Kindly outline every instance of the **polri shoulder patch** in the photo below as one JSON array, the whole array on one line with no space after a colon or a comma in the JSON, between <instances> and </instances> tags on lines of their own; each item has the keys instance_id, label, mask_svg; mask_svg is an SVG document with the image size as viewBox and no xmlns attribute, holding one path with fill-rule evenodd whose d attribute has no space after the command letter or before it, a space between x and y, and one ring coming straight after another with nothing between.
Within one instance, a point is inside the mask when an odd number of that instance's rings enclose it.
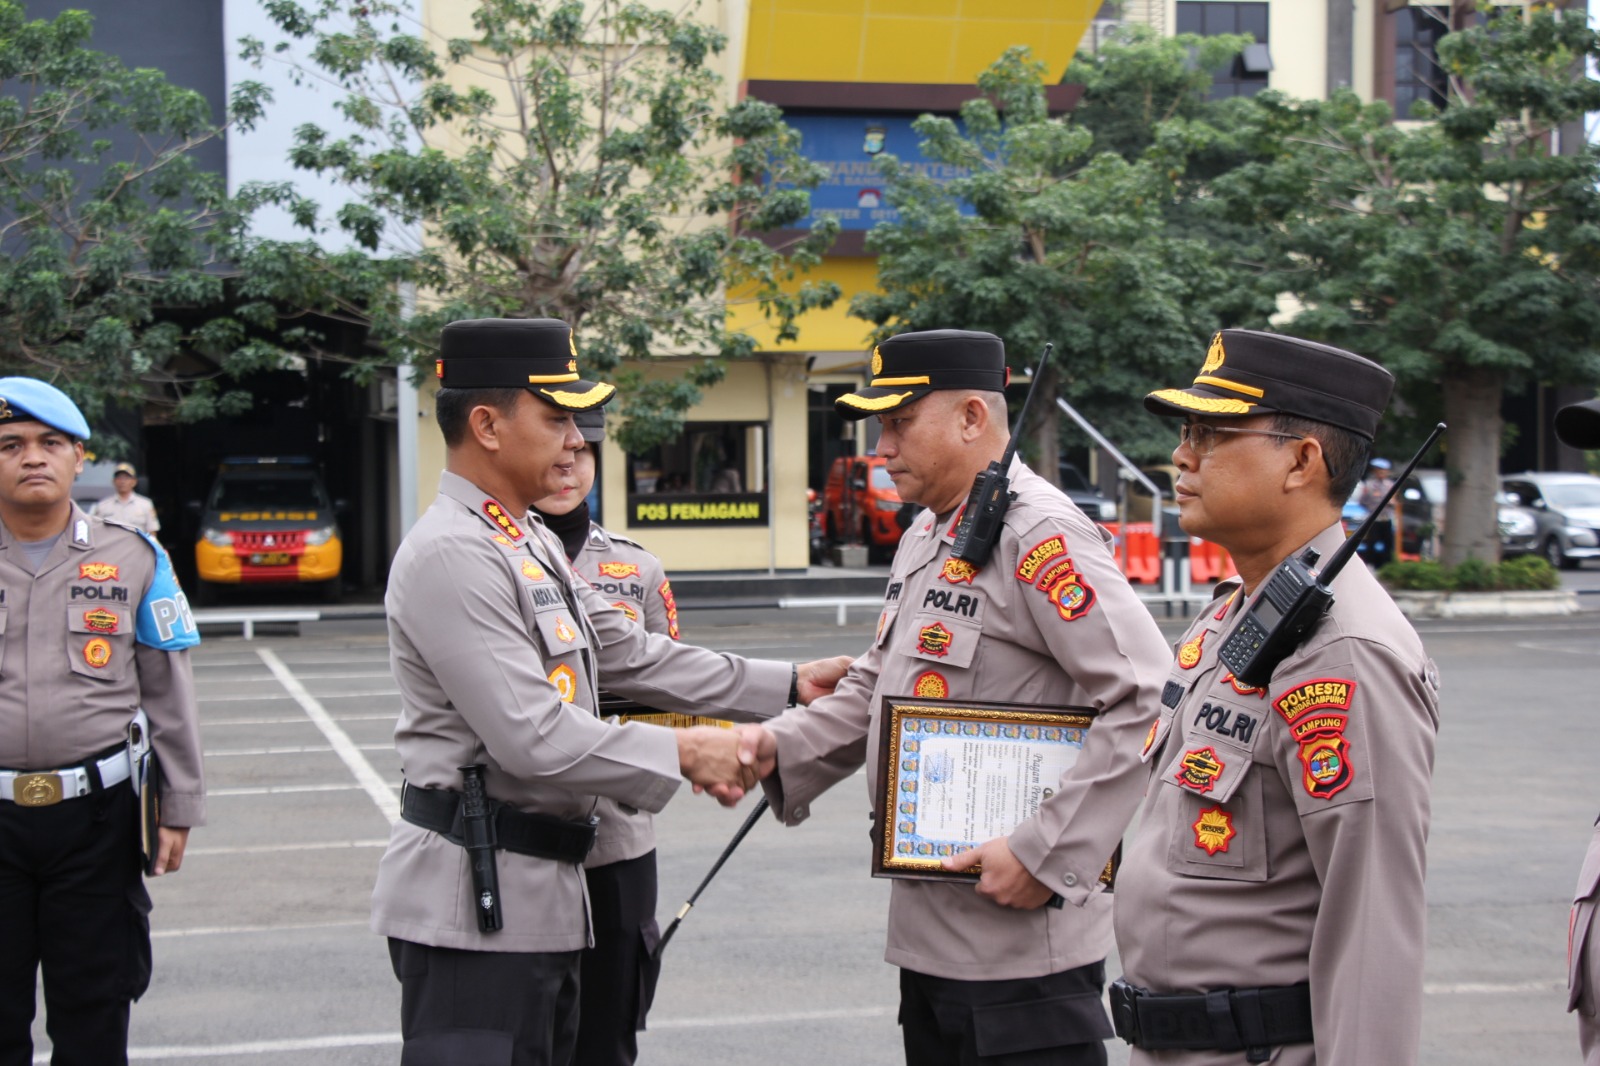
<instances>
[{"instance_id":1,"label":"polri shoulder patch","mask_svg":"<svg viewBox=\"0 0 1600 1066\"><path fill-rule=\"evenodd\" d=\"M1016 578L1026 584L1033 584L1046 564L1052 560L1067 553L1064 536L1058 534L1041 541L1023 553L1015 573Z\"/></svg>"},{"instance_id":2,"label":"polri shoulder patch","mask_svg":"<svg viewBox=\"0 0 1600 1066\"><path fill-rule=\"evenodd\" d=\"M154 538L142 530L135 530L156 555L155 570L149 587L139 604L135 618L135 642L164 651L176 651L199 645L200 637L187 598L180 587L167 552Z\"/></svg>"},{"instance_id":3,"label":"polri shoulder patch","mask_svg":"<svg viewBox=\"0 0 1600 1066\"><path fill-rule=\"evenodd\" d=\"M668 636L674 640L680 639L680 631L678 619L678 609L676 605L674 594L668 579L664 578L657 590L665 607L665 612L668 623Z\"/></svg>"},{"instance_id":4,"label":"polri shoulder patch","mask_svg":"<svg viewBox=\"0 0 1600 1066\"><path fill-rule=\"evenodd\" d=\"M1335 678L1318 678L1293 687L1273 700L1273 706L1286 722L1292 725L1303 715L1312 711L1329 710L1344 711L1350 709L1356 682L1347 679Z\"/></svg>"}]
</instances>

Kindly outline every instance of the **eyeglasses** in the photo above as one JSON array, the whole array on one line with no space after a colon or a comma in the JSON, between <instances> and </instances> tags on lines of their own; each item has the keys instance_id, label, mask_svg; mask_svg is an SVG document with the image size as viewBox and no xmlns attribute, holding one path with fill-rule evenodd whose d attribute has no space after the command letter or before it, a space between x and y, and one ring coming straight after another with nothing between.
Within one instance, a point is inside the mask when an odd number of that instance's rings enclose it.
<instances>
[{"instance_id":1,"label":"eyeglasses","mask_svg":"<svg viewBox=\"0 0 1600 1066\"><path fill-rule=\"evenodd\" d=\"M1180 442L1187 443L1194 454L1200 457L1209 456L1215 448L1218 434L1245 435L1253 435L1295 440L1305 440L1304 436L1284 432L1243 428L1221 427L1206 423L1185 423L1180 426Z\"/></svg>"}]
</instances>

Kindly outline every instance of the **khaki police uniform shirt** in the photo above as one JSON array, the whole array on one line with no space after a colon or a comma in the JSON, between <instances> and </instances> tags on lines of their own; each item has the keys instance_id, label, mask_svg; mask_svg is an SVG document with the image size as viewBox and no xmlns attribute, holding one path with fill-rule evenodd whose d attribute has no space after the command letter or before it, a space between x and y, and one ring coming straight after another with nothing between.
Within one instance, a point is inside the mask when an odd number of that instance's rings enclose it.
<instances>
[{"instance_id":1,"label":"khaki police uniform shirt","mask_svg":"<svg viewBox=\"0 0 1600 1066\"><path fill-rule=\"evenodd\" d=\"M1594 928L1600 891L1600 819L1591 839L1579 877L1569 922L1568 967L1568 1011L1577 1011L1580 1042L1586 1066L1600 1066L1600 1019L1597 1015L1597 1007L1600 1003L1600 944L1595 943Z\"/></svg>"},{"instance_id":2,"label":"khaki police uniform shirt","mask_svg":"<svg viewBox=\"0 0 1600 1066\"><path fill-rule=\"evenodd\" d=\"M0 768L43 772L77 766L127 739L128 726L141 706L148 715L152 742L163 772L162 822L174 828L204 825L205 795L196 703L188 645L197 642L193 619L163 550L133 530L89 516L75 506L66 529L35 572L10 529L0 528Z\"/></svg>"},{"instance_id":3,"label":"khaki police uniform shirt","mask_svg":"<svg viewBox=\"0 0 1600 1066\"><path fill-rule=\"evenodd\" d=\"M1245 689L1216 657L1244 606L1237 577L1218 586L1219 595L1182 638L1164 688L1161 714L1143 748L1150 776L1147 798L1117 884L1116 933L1126 979L1154 993L1178 993L1310 983L1316 1044L1285 1047L1273 1062L1345 1066L1415 1062L1419 1044L1426 913L1424 883L1432 762L1439 717L1437 674L1417 635L1366 567L1352 564L1334 579L1335 605L1304 644L1278 666L1266 688ZM1242 1064L1243 1053L1163 1052L1158 1058L1135 1051L1133 1062ZM1311 542L1327 560L1344 539L1337 524Z\"/></svg>"},{"instance_id":4,"label":"khaki police uniform shirt","mask_svg":"<svg viewBox=\"0 0 1600 1066\"><path fill-rule=\"evenodd\" d=\"M511 515L469 481L446 471L439 496L404 540L392 564L386 598L392 663L403 705L394 736L409 786L460 789L460 766L484 762L488 795L524 810L569 819L588 819L601 795L650 812L661 809L680 784L675 735L669 730L637 723L616 726L594 716L594 695L600 685L641 703L671 711L765 709L775 714L787 700L791 666L726 656L646 633L571 572L559 541L539 523ZM371 928L379 934L440 947L513 952L555 952L581 949L589 944L585 891L580 866L503 851L497 855L505 928L491 935L478 932L466 850L403 820L394 825L374 890Z\"/></svg>"},{"instance_id":5,"label":"khaki police uniform shirt","mask_svg":"<svg viewBox=\"0 0 1600 1066\"><path fill-rule=\"evenodd\" d=\"M115 493L96 502L91 509L91 514L138 528L154 536L161 528L153 503L150 499L137 493L131 493L126 501Z\"/></svg>"},{"instance_id":6,"label":"khaki police uniform shirt","mask_svg":"<svg viewBox=\"0 0 1600 1066\"><path fill-rule=\"evenodd\" d=\"M897 550L876 637L832 695L787 712L767 725L778 741L778 772L765 783L770 801L786 824L799 823L816 795L865 764L869 794L877 800L881 699L916 695L1040 706L1088 706L1100 712L1075 765L1037 814L1012 832L1009 845L1029 871L1071 905L1027 911L1002 907L979 896L972 884L897 879L892 883L886 961L933 977L978 980L1036 977L1099 961L1109 952L1111 900L1098 881L1137 805L1145 783L1137 750L1158 705L1168 650L1150 614L1118 570L1104 533L1059 491L1016 461L1009 472L1016 495L991 558L977 573L951 557L955 520L923 510L907 530Z\"/></svg>"}]
</instances>

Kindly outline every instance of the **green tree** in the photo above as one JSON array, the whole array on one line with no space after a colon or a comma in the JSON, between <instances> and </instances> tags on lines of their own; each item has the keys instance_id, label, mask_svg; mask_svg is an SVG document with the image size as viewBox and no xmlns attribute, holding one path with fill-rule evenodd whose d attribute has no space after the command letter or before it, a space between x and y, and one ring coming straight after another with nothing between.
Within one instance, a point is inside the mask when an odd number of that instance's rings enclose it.
<instances>
[{"instance_id":1,"label":"green tree","mask_svg":"<svg viewBox=\"0 0 1600 1066\"><path fill-rule=\"evenodd\" d=\"M0 0L0 372L41 377L69 391L93 423L109 405L160 405L185 420L245 408L251 398L228 384L228 378L280 362L282 351L256 337L251 323L223 310L228 287L239 271L231 262L247 215L228 198L220 175L203 170L194 150L222 133L201 94L172 85L156 70L131 68L89 47L93 21L82 11L68 11L51 20L30 20L15 0ZM266 93L256 84L239 85L233 103L233 122L246 126L259 115ZM259 324L275 326L271 313Z\"/></svg>"},{"instance_id":2,"label":"green tree","mask_svg":"<svg viewBox=\"0 0 1600 1066\"><path fill-rule=\"evenodd\" d=\"M1052 118L1047 112L1040 64L1013 48L978 79L982 96L963 105L959 121L927 114L914 123L925 156L963 168L966 175L941 185L890 156L881 163L900 222L877 227L867 239L878 255L880 292L855 296L851 312L877 324L879 337L906 330L945 327L986 330L1004 338L1014 368L1032 367L1045 341L1055 343L1056 355L1040 386L1043 398L1066 397L1135 460L1164 460L1174 444L1169 427L1145 413L1140 398L1154 387L1191 371L1217 321L1216 300L1225 263L1214 243L1174 232L1170 221L1189 156L1218 137L1205 122L1180 115L1207 83L1185 74L1186 39L1170 44L1147 36L1133 38L1098 60L1081 58L1073 69L1091 86L1079 108L1106 128L1106 149L1079 115ZM1061 436L1058 409L1050 402L1034 405L1031 458L1039 473L1054 479ZM1206 45L1222 54L1244 42L1231 39Z\"/></svg>"},{"instance_id":3,"label":"green tree","mask_svg":"<svg viewBox=\"0 0 1600 1066\"><path fill-rule=\"evenodd\" d=\"M1252 227L1259 236L1259 292L1292 294L1303 307L1285 331L1324 339L1370 356L1397 373L1401 394L1424 423L1443 416L1451 427L1445 450L1449 476L1444 563L1500 556L1494 497L1504 430L1500 406L1507 391L1541 383L1593 382L1600 374L1600 303L1596 285L1600 261L1600 153L1587 144L1553 146L1554 131L1600 107L1600 84L1582 75L1584 61L1600 55L1600 41L1579 12L1542 6L1505 8L1486 25L1450 34L1439 43L1440 61L1450 77L1450 98L1442 112L1418 111L1425 124L1395 124L1385 104L1364 104L1347 92L1327 102L1299 102L1269 93L1259 96L1244 136L1259 158L1217 179L1214 203L1227 223Z\"/></svg>"},{"instance_id":4,"label":"green tree","mask_svg":"<svg viewBox=\"0 0 1600 1066\"><path fill-rule=\"evenodd\" d=\"M298 129L294 165L342 180L359 194L332 222L370 252L382 251L421 294L414 312L389 299L344 309L366 321L389 362L431 368L441 325L479 316L558 317L574 326L586 368L622 385L622 444L633 451L676 435L685 410L725 373L726 360L752 354L754 340L727 327L726 294L730 285L751 287L784 340L796 337L796 315L837 298L836 286L809 283L786 295L779 284L818 261L837 228L830 219L782 250L764 243L759 233L795 225L810 210L808 188L826 175L796 152L798 138L775 107L751 99L727 107L727 88L708 63L726 45L723 34L685 13L673 13L636 0L478 0L469 38L429 40L404 20L404 5L375 0L353 7L342 0L267 0L266 8L287 37L310 45L303 70L342 87L340 109L355 131L342 135L309 123ZM677 380L649 381L622 362L664 353L702 356ZM412 246L386 246L397 227L421 234ZM370 291L361 263L349 260L358 291ZM268 47L250 40L245 55L261 61ZM314 221L318 207L300 200L297 213Z\"/></svg>"}]
</instances>

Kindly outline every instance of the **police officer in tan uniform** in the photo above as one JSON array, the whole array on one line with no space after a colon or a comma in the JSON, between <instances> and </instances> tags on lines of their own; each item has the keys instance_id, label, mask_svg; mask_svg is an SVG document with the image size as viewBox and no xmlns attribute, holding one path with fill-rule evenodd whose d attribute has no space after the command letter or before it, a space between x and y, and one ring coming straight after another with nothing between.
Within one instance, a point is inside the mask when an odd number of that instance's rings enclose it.
<instances>
[{"instance_id":1,"label":"police officer in tan uniform","mask_svg":"<svg viewBox=\"0 0 1600 1066\"><path fill-rule=\"evenodd\" d=\"M1003 454L1008 440L1003 344L987 333L939 329L886 339L874 352L871 385L835 402L846 419L879 418L883 430L877 448L902 498L923 505L897 550L875 639L831 696L769 722L759 745L768 798L787 825L802 822L817 795L865 764L869 793L877 799L883 697L939 697L1040 706L1083 706L1098 711L1077 762L1036 814L1010 833L947 861L952 870L983 864L980 882L897 880L892 883L886 960L900 968L900 1014L906 1061L916 1066L1104 1063L1111 1028L1101 1001L1113 903L1099 882L1144 789L1137 748L1157 708L1167 649L1154 622L1117 567L1106 535L1057 489L1014 460L1008 475L1015 495L991 558L980 569L951 556L960 511L978 475ZM1058 894L1067 906L1045 906Z\"/></svg>"},{"instance_id":2,"label":"police officer in tan uniform","mask_svg":"<svg viewBox=\"0 0 1600 1066\"><path fill-rule=\"evenodd\" d=\"M114 467L113 481L114 493L97 501L90 510L91 514L140 529L153 536L159 532L161 527L153 502L149 498L134 491L137 484L137 471L131 463L121 462Z\"/></svg>"},{"instance_id":3,"label":"police officer in tan uniform","mask_svg":"<svg viewBox=\"0 0 1600 1066\"><path fill-rule=\"evenodd\" d=\"M1568 961L1568 1010L1577 1012L1579 1035L1585 1066L1600 1066L1600 953L1600 944L1596 944L1594 929L1597 907L1600 902L1600 819L1597 819L1576 887L1569 923ZM1555 418L1555 430L1559 439L1573 448L1600 449L1600 400L1591 400L1561 408Z\"/></svg>"},{"instance_id":4,"label":"police officer in tan uniform","mask_svg":"<svg viewBox=\"0 0 1600 1066\"><path fill-rule=\"evenodd\" d=\"M1219 650L1277 566L1311 546L1325 562L1344 540L1339 511L1362 472L1394 379L1384 368L1343 350L1268 333L1226 329L1217 335L1192 386L1152 392L1145 405L1157 414L1182 418L1175 489L1183 531L1227 548L1238 569L1180 641L1162 693L1160 716L1141 746L1149 775L1147 799L1117 882L1116 935L1125 974L1110 995L1119 1034L1134 1044L1132 1062L1211 1066L1271 1061L1282 1066L1397 1066L1415 1061L1419 1042L1426 915L1424 883L1432 762L1439 715L1437 672L1414 631L1366 567L1346 566L1332 582L1333 607L1261 687L1247 687L1218 660Z\"/></svg>"},{"instance_id":5,"label":"police officer in tan uniform","mask_svg":"<svg viewBox=\"0 0 1600 1066\"><path fill-rule=\"evenodd\" d=\"M40 968L54 1066L104 1066L126 1063L130 1003L144 993L151 977L150 900L141 879L139 781L151 741L164 773L153 875L179 870L190 828L204 823L204 790L189 648L199 640L166 553L143 532L87 515L73 504L69 490L81 467L89 428L78 408L55 387L27 377L0 378L0 699L0 1065L25 1066L34 1060L31 1033Z\"/></svg>"},{"instance_id":6,"label":"police officer in tan uniform","mask_svg":"<svg viewBox=\"0 0 1600 1066\"><path fill-rule=\"evenodd\" d=\"M387 599L392 666L403 698L395 739L406 774L401 815L380 866L373 902L372 929L388 938L394 970L402 985L403 1066L542 1066L569 1062L576 1030L580 952L592 939L581 865L592 845L597 795L655 812L672 796L683 774L699 785L753 785L737 735L714 727L679 730L602 721L594 711L600 676L619 695L666 710L779 711L791 697L809 698L828 690L846 665L839 659L799 666L724 656L648 634L573 574L555 537L526 516L530 505L571 479L574 454L584 446L571 412L601 407L615 390L580 378L570 328L555 319L458 321L443 330L436 413L448 448L440 495L403 541L390 571ZM468 851L465 768L480 767L492 812L498 896L476 880Z\"/></svg>"},{"instance_id":7,"label":"police officer in tan uniform","mask_svg":"<svg viewBox=\"0 0 1600 1066\"><path fill-rule=\"evenodd\" d=\"M579 1032L574 1061L589 1066L633 1063L637 1057L637 1031L643 1029L659 975L659 960L651 956L661 934L656 920L657 882L653 820L649 813L602 796L596 809L600 820L594 847L584 862L595 944L582 953ZM637 543L591 521L587 498L597 476L595 453L605 436L605 413L599 410L578 412L573 416L586 446L575 454L572 483L534 504L534 512L560 540L577 576L589 582L605 601L650 632L679 639L676 601L659 559ZM647 715L645 721L685 717ZM601 695L601 713L609 713L605 694Z\"/></svg>"}]
</instances>

